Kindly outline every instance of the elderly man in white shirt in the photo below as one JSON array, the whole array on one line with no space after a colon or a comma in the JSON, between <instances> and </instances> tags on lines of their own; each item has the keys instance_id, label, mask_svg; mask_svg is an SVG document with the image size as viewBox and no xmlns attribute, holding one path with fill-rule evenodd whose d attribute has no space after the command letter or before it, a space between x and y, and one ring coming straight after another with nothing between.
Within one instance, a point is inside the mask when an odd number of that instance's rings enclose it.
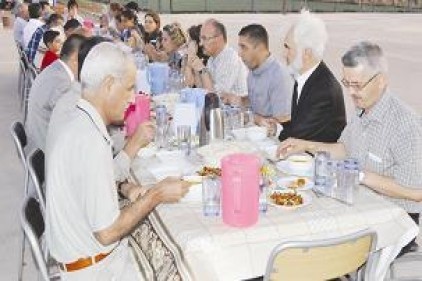
<instances>
[{"instance_id":1,"label":"elderly man in white shirt","mask_svg":"<svg viewBox=\"0 0 422 281\"><path fill-rule=\"evenodd\" d=\"M45 23L40 19L41 15L41 5L38 3L33 3L28 6L29 15L29 21L25 26L23 32L23 48L27 48L32 36L38 27L42 26Z\"/></svg>"},{"instance_id":2,"label":"elderly man in white shirt","mask_svg":"<svg viewBox=\"0 0 422 281\"><path fill-rule=\"evenodd\" d=\"M209 90L217 92L224 102L238 105L241 101L241 97L245 97L248 93L247 84L247 69L236 51L227 45L227 35L226 30L223 24L214 19L209 19L202 25L200 39L205 53L210 56L206 66L202 62L197 56L193 56L189 63L195 72L197 72L201 80L203 87Z\"/></svg>"},{"instance_id":3,"label":"elderly man in white shirt","mask_svg":"<svg viewBox=\"0 0 422 281\"><path fill-rule=\"evenodd\" d=\"M116 185L113 170L112 141L105 126L121 122L127 107L134 98L136 67L130 55L123 52L112 43L104 42L92 48L86 58L81 71L82 97L69 118L60 122L51 121L47 139L46 167L47 197L47 217L46 239L52 256L58 261L62 280L140 280L139 275L136 271L133 258L124 237L154 208L161 203L178 201L187 191L189 184L178 179L168 178L147 190L133 184L125 183ZM133 202L119 211L117 191ZM144 125L144 141L150 141L154 133L151 122Z\"/></svg>"},{"instance_id":4,"label":"elderly man in white shirt","mask_svg":"<svg viewBox=\"0 0 422 281\"><path fill-rule=\"evenodd\" d=\"M14 39L21 47L25 47L23 41L23 31L29 19L28 4L26 3L19 3L17 7L17 11L16 18L14 22Z\"/></svg>"}]
</instances>

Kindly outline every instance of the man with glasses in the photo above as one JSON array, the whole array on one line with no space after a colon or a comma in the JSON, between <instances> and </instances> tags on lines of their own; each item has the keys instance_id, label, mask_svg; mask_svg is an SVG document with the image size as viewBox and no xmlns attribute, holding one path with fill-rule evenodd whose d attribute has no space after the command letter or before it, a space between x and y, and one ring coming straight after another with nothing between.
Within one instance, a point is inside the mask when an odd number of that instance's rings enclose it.
<instances>
[{"instance_id":1,"label":"man with glasses","mask_svg":"<svg viewBox=\"0 0 422 281\"><path fill-rule=\"evenodd\" d=\"M336 142L340 136L346 122L344 99L341 86L337 80L322 59L328 37L324 22L319 18L307 11L302 11L299 20L295 24L288 32L284 41L284 55L289 69L295 80L291 104L291 120L286 122L282 122L281 126L270 122L273 133L275 130L275 125L277 125L277 134L281 142L290 137L325 142Z\"/></svg>"},{"instance_id":2,"label":"man with glasses","mask_svg":"<svg viewBox=\"0 0 422 281\"><path fill-rule=\"evenodd\" d=\"M203 87L211 91L216 91L224 102L230 104L240 104L241 98L247 96L247 71L245 66L235 50L227 45L227 35L226 30L223 24L214 19L208 19L202 26L200 34L200 43L203 47L204 53L210 56L206 66L203 63L198 57L193 57L191 63L193 70L200 76Z\"/></svg>"},{"instance_id":3,"label":"man with glasses","mask_svg":"<svg viewBox=\"0 0 422 281\"><path fill-rule=\"evenodd\" d=\"M289 139L281 143L278 152L283 156L301 151L328 151L336 158L353 157L359 161L361 169L359 176L360 183L385 196L390 200L404 208L415 221L419 224L419 214L422 210L422 205L416 201L421 201L422 183L422 126L421 117L405 105L392 94L389 89L386 75L387 71L387 65L381 49L378 45L368 42L361 42L348 50L342 58L343 70L343 84L347 88L356 108L357 113L343 131L338 143L332 144L314 142L296 139ZM401 253L417 250L417 244L413 241L403 249Z\"/></svg>"}]
</instances>

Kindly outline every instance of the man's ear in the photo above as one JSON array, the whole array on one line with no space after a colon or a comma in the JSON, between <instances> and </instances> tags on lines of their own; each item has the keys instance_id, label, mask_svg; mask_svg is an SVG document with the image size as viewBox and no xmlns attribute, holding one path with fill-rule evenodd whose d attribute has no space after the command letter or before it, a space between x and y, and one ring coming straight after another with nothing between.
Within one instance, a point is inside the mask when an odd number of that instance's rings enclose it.
<instances>
[{"instance_id":1,"label":"man's ear","mask_svg":"<svg viewBox=\"0 0 422 281\"><path fill-rule=\"evenodd\" d=\"M104 79L101 84L102 84L102 86L103 90L104 90L108 93L110 92L115 80L115 78L113 76L109 75L107 75Z\"/></svg>"},{"instance_id":2,"label":"man's ear","mask_svg":"<svg viewBox=\"0 0 422 281\"><path fill-rule=\"evenodd\" d=\"M302 56L304 64L306 62L307 62L311 61L313 58L313 53L312 49L308 48L306 48L302 50Z\"/></svg>"}]
</instances>

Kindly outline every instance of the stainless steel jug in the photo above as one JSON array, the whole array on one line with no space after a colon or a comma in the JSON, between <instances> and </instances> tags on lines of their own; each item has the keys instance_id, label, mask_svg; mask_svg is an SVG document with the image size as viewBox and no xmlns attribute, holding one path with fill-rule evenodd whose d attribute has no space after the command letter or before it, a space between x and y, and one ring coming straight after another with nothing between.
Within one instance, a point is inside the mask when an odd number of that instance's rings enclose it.
<instances>
[{"instance_id":1,"label":"stainless steel jug","mask_svg":"<svg viewBox=\"0 0 422 281\"><path fill-rule=\"evenodd\" d=\"M200 136L199 142L200 146L208 144L212 141L218 139L224 139L224 118L223 113L220 108L220 100L217 94L213 93L207 93L205 96L205 103L201 118L200 129Z\"/></svg>"}]
</instances>

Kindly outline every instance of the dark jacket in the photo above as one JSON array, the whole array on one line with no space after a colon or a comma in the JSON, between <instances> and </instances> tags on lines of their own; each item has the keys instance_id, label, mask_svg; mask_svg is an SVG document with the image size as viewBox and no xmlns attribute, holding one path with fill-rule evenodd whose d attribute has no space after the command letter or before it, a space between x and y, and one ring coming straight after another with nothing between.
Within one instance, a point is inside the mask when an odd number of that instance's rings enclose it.
<instances>
[{"instance_id":1,"label":"dark jacket","mask_svg":"<svg viewBox=\"0 0 422 281\"><path fill-rule=\"evenodd\" d=\"M305 83L299 98L298 105L292 98L291 115L291 120L283 124L283 130L278 138L282 141L290 137L322 142L336 142L346 124L346 118L344 100L341 86L324 62L321 62Z\"/></svg>"}]
</instances>

